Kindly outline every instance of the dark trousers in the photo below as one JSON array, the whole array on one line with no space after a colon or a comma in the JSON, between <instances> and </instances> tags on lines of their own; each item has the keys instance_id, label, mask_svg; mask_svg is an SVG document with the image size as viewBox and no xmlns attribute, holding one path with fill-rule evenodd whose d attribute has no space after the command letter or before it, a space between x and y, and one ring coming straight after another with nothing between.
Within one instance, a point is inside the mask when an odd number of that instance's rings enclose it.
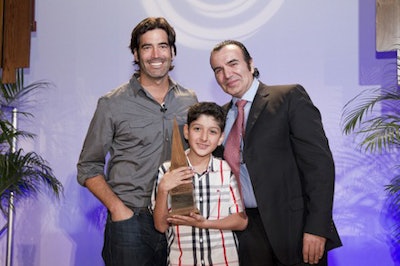
<instances>
[{"instance_id":1,"label":"dark trousers","mask_svg":"<svg viewBox=\"0 0 400 266\"><path fill-rule=\"evenodd\" d=\"M143 210L134 210L134 216L127 220L115 222L112 222L110 218L107 219L105 230L104 244L102 254L106 266L130 266L134 265L153 266L162 266L166 265L167 251L167 245L165 235L157 231L154 227L153 216L147 211Z\"/></svg>"},{"instance_id":2,"label":"dark trousers","mask_svg":"<svg viewBox=\"0 0 400 266\"><path fill-rule=\"evenodd\" d=\"M261 218L257 209L245 209L248 216L248 224L247 228L243 231L236 232L238 238L239 244L239 254L240 266L305 266L311 264L306 264L302 262L302 258L299 258L299 263L291 265L282 264L275 255L273 251L262 223ZM325 253L323 257L318 264L312 264L315 266L327 266L327 254Z\"/></svg>"}]
</instances>

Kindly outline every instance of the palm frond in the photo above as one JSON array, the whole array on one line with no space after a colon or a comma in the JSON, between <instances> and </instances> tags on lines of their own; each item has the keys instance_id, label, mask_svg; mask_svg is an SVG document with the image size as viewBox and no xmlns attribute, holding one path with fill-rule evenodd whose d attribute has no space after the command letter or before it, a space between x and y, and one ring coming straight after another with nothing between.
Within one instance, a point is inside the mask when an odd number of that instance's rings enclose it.
<instances>
[{"instance_id":1,"label":"palm frond","mask_svg":"<svg viewBox=\"0 0 400 266\"><path fill-rule=\"evenodd\" d=\"M374 107L380 100L381 95L379 94L379 90L375 89L370 91L364 91L359 94L353 98L344 106L343 111L342 119L344 122L344 133L349 134L355 130L356 126L362 123L364 117L370 113L371 113Z\"/></svg>"},{"instance_id":2,"label":"palm frond","mask_svg":"<svg viewBox=\"0 0 400 266\"><path fill-rule=\"evenodd\" d=\"M31 97L33 93L37 92L39 88L40 89L50 87L51 83L47 81L38 81L30 84L24 87L24 80L23 69L17 69L16 79L16 83L6 84L0 83L1 94L0 95L0 103L5 106L21 106L22 103L26 104L27 96Z\"/></svg>"},{"instance_id":3,"label":"palm frond","mask_svg":"<svg viewBox=\"0 0 400 266\"><path fill-rule=\"evenodd\" d=\"M392 115L385 114L381 114L381 116L375 117L371 119L364 121L357 130L354 130L355 134L362 135L360 146L365 148L365 151L375 152L377 151L390 150L394 148L400 147L400 118Z\"/></svg>"},{"instance_id":4,"label":"palm frond","mask_svg":"<svg viewBox=\"0 0 400 266\"><path fill-rule=\"evenodd\" d=\"M44 81L36 82L24 87L24 84L23 69L17 69L16 83L12 84L6 84L0 83L0 103L1 107L0 112L0 210L4 213L6 209L6 205L12 191L16 200L34 195L46 188L48 188L58 199L64 188L53 173L51 168L45 160L41 156L34 152L29 152L25 154L22 149L15 151L11 149L14 141L22 137L27 138L35 138L34 134L29 132L16 129L11 123L10 110L15 110L14 107L23 110L32 98L32 94L43 88L47 88L51 83ZM31 113L24 111L18 111L18 114L33 117Z\"/></svg>"},{"instance_id":5,"label":"palm frond","mask_svg":"<svg viewBox=\"0 0 400 266\"><path fill-rule=\"evenodd\" d=\"M400 91L395 87L387 89L379 89L367 90L359 94L351 100L345 105L342 118L344 122L343 132L346 134L354 133L362 137L360 144L366 150L372 152L398 147L399 143L400 117L399 115ZM377 104L380 104L380 109L375 111Z\"/></svg>"},{"instance_id":6,"label":"palm frond","mask_svg":"<svg viewBox=\"0 0 400 266\"><path fill-rule=\"evenodd\" d=\"M353 133L360 138L359 143L360 147L364 148L366 152L380 152L400 149L400 87L394 86L390 88L366 90L359 94L348 102L344 107L342 118L344 122L343 133L348 134ZM396 175L384 189L388 192L389 212L395 221L400 220L400 175ZM397 243L400 243L400 224L397 221L393 227L392 235Z\"/></svg>"},{"instance_id":7,"label":"palm frond","mask_svg":"<svg viewBox=\"0 0 400 266\"><path fill-rule=\"evenodd\" d=\"M392 217L397 221L400 219L400 175L397 175L391 180L390 184L385 186L385 190L388 194L389 210ZM398 243L400 243L400 224L396 223L394 226L393 231L392 229L394 240ZM400 168L400 165L398 165L397 168Z\"/></svg>"},{"instance_id":8,"label":"palm frond","mask_svg":"<svg viewBox=\"0 0 400 266\"><path fill-rule=\"evenodd\" d=\"M12 146L13 139L22 137L25 138L34 138L35 135L29 132L19 130L15 129L13 125L9 121L0 119L0 152L4 151L8 151L10 146Z\"/></svg>"},{"instance_id":9,"label":"palm frond","mask_svg":"<svg viewBox=\"0 0 400 266\"><path fill-rule=\"evenodd\" d=\"M17 196L26 196L33 195L41 191L46 187L52 191L54 195L58 198L63 190L63 186L57 179L45 160L41 156L34 152L29 152L24 154L22 148L14 152L0 154L0 202L4 202L8 200L9 192L13 192Z\"/></svg>"}]
</instances>

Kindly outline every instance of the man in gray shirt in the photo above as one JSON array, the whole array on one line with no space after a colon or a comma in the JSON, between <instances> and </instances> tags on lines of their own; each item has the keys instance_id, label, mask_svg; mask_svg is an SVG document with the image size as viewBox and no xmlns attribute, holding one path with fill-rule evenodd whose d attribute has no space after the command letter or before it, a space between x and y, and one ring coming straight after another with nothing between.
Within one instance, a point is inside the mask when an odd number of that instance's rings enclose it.
<instances>
[{"instance_id":1,"label":"man in gray shirt","mask_svg":"<svg viewBox=\"0 0 400 266\"><path fill-rule=\"evenodd\" d=\"M106 265L166 265L166 243L165 236L155 230L152 216L149 209L151 193L158 168L163 161L170 160L172 127L174 117L181 126L185 123L188 107L198 101L195 93L182 87L171 79L168 74L173 68L172 61L176 54L175 31L163 17L143 19L132 31L130 48L134 56L134 61L138 69L129 82L117 88L100 98L86 136L77 166L78 172L78 182L89 189L104 205L109 213L106 225L102 255ZM106 174L105 175L106 155L109 155Z\"/></svg>"}]
</instances>

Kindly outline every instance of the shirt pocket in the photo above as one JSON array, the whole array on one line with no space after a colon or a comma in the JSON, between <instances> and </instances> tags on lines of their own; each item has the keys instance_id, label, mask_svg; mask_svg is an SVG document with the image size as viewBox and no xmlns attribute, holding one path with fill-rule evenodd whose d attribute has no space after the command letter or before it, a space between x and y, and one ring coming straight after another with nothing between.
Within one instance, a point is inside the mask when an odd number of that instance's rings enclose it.
<instances>
[{"instance_id":1,"label":"shirt pocket","mask_svg":"<svg viewBox=\"0 0 400 266\"><path fill-rule=\"evenodd\" d=\"M137 145L143 146L152 145L157 139L161 139L163 127L161 120L149 119L135 119L134 121L130 121L122 122L117 133L115 140L120 142L120 144L126 143L135 146L139 146Z\"/></svg>"}]
</instances>

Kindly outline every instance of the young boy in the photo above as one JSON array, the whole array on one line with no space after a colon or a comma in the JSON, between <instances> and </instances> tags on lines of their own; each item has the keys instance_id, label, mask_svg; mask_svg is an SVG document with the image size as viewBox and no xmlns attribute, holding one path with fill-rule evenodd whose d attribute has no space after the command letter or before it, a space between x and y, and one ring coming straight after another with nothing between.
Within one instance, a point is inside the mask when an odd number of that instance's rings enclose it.
<instances>
[{"instance_id":1,"label":"young boy","mask_svg":"<svg viewBox=\"0 0 400 266\"><path fill-rule=\"evenodd\" d=\"M158 231L167 233L168 245L168 265L239 265L237 250L237 240L232 230L244 230L247 225L247 218L244 211L240 193L236 179L227 163L221 159L213 157L212 153L218 145L222 143L224 136L225 114L222 108L215 103L207 102L203 102L192 105L188 110L187 123L184 127L184 136L188 141L190 147L186 152L189 167L182 167L169 171L170 162L165 162L159 169L158 179L155 184L152 197L152 203L154 211L154 220L155 226ZM169 216L170 207L168 194L170 190L179 185L193 182L196 205L201 214L192 213L188 216L177 215Z\"/></svg>"}]
</instances>

